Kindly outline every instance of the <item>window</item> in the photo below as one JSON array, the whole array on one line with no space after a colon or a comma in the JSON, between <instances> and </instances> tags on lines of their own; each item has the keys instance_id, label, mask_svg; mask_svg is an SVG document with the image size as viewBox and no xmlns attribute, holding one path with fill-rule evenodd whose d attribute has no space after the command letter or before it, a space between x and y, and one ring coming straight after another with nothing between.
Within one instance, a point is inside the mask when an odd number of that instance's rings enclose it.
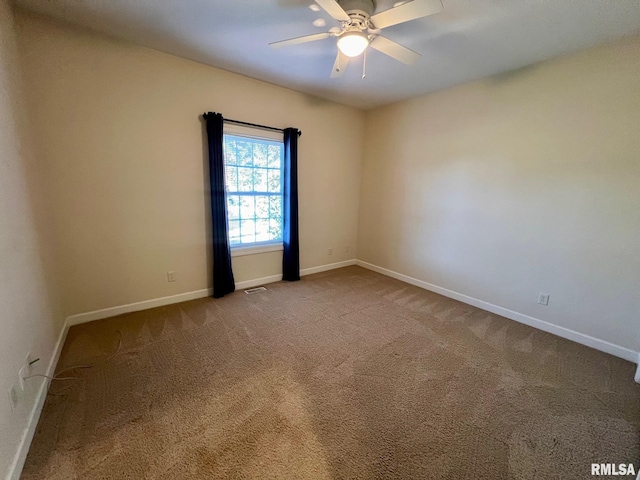
<instances>
[{"instance_id":1,"label":"window","mask_svg":"<svg viewBox=\"0 0 640 480\"><path fill-rule=\"evenodd\" d=\"M227 196L227 210L230 247L239 251L239 247L260 247L277 245L281 249L283 234L283 181L284 149L282 135L244 127L225 125L224 146L225 175Z\"/></svg>"}]
</instances>

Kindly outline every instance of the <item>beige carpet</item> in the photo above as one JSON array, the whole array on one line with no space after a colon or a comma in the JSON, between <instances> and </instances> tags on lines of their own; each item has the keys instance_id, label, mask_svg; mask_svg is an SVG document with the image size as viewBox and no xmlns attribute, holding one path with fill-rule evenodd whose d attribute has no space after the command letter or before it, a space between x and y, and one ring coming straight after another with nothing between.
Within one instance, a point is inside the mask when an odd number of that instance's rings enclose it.
<instances>
[{"instance_id":1,"label":"beige carpet","mask_svg":"<svg viewBox=\"0 0 640 480\"><path fill-rule=\"evenodd\" d=\"M249 296L241 291L222 299L203 299L126 315L71 328L57 371L76 364L95 364L93 368L68 371L63 376L78 376L78 381L56 382L51 389L21 478L28 479L373 478L470 479L590 479L591 462L640 463L640 387L633 382L633 364L355 266L351 267L306 277L301 282L270 284L267 291ZM121 349L110 358L117 346L122 331Z\"/></svg>"}]
</instances>

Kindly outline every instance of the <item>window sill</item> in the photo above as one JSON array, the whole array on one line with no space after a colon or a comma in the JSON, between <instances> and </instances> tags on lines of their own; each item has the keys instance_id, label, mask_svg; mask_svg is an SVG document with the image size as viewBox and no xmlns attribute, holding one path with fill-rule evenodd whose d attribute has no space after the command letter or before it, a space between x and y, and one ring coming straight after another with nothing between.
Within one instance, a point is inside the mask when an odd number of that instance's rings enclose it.
<instances>
[{"instance_id":1,"label":"window sill","mask_svg":"<svg viewBox=\"0 0 640 480\"><path fill-rule=\"evenodd\" d=\"M267 244L251 246L241 246L231 247L231 257L243 256L250 255L266 253L278 251L283 251L283 243L274 243L272 244Z\"/></svg>"}]
</instances>

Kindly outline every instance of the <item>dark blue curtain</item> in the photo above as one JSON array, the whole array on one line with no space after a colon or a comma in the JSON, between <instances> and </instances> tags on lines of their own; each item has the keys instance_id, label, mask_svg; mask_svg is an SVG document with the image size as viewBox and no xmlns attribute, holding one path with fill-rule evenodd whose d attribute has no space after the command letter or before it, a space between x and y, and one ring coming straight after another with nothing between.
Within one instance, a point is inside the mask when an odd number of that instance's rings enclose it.
<instances>
[{"instance_id":1,"label":"dark blue curtain","mask_svg":"<svg viewBox=\"0 0 640 480\"><path fill-rule=\"evenodd\" d=\"M284 132L284 191L283 244L284 248L283 259L283 280L290 281L300 280L299 254L298 203L297 166L297 145L299 133L297 129L293 128L286 128Z\"/></svg>"},{"instance_id":2,"label":"dark blue curtain","mask_svg":"<svg viewBox=\"0 0 640 480\"><path fill-rule=\"evenodd\" d=\"M223 118L221 114L209 112L204 114L208 139L208 148L211 194L211 204L213 239L213 298L219 298L235 290L235 286L231 263L231 258L228 237L228 229L226 209L223 143Z\"/></svg>"}]
</instances>

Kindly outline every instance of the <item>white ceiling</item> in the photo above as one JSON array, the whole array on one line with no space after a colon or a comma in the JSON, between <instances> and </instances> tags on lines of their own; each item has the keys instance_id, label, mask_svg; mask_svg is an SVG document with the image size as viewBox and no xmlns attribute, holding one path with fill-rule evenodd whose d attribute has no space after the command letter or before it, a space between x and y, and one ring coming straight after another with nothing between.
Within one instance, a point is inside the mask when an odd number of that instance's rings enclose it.
<instances>
[{"instance_id":1,"label":"white ceiling","mask_svg":"<svg viewBox=\"0 0 640 480\"><path fill-rule=\"evenodd\" d=\"M483 77L512 70L549 58L640 33L640 0L443 0L444 10L438 14L385 29L383 35L422 54L420 61L412 66L401 64L372 49L368 54L366 79L361 79L361 60L352 61L343 77L336 79L329 78L337 50L335 38L278 49L268 48L268 43L293 37L326 31L337 24L324 11L314 12L309 7L311 0L15 0L18 6L159 50L356 107L370 108ZM395 0L378 0L376 12L390 8ZM315 27L311 23L318 18L325 18L327 27Z\"/></svg>"}]
</instances>

